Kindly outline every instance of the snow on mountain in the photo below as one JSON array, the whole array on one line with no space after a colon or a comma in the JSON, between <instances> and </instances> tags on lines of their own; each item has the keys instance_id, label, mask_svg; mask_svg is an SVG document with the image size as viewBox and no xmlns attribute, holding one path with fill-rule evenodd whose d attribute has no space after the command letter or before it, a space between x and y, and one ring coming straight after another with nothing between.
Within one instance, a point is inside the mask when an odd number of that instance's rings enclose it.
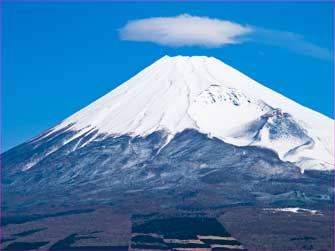
<instances>
[{"instance_id":1,"label":"snow on mountain","mask_svg":"<svg viewBox=\"0 0 335 251\"><path fill-rule=\"evenodd\" d=\"M96 136L101 134L116 135L146 136L155 131L162 130L167 131L169 140L177 133L187 128L193 128L212 137L216 137L228 143L240 146L253 145L269 148L277 152L281 160L293 162L303 170L308 169L328 170L333 168L334 159L333 130L333 120L321 114L303 106L260 84L238 71L218 60L212 57L197 56L189 57L179 56L173 57L165 56L154 63L117 88L68 118L51 130L45 137L58 130L66 128L77 132L72 139L76 139L87 132L97 130Z\"/></svg>"}]
</instances>

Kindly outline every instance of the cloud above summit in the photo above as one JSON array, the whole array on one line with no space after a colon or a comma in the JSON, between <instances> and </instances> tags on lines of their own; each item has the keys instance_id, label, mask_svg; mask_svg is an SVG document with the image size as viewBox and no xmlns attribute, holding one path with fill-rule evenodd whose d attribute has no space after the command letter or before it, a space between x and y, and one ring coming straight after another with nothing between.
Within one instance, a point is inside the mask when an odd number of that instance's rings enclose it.
<instances>
[{"instance_id":1,"label":"cloud above summit","mask_svg":"<svg viewBox=\"0 0 335 251\"><path fill-rule=\"evenodd\" d=\"M133 20L128 21L125 26L119 29L120 40L142 42L150 42L166 46L174 47L197 46L211 48L221 47L227 45L242 44L248 42L258 43L287 49L299 54L308 56L320 59L331 60L333 55L331 50L322 47L305 39L302 35L291 32L267 29L250 25L236 23L231 21L205 17L194 16L186 14L182 14L174 17L155 17Z\"/></svg>"},{"instance_id":2,"label":"cloud above summit","mask_svg":"<svg viewBox=\"0 0 335 251\"><path fill-rule=\"evenodd\" d=\"M156 17L129 21L124 27L119 30L121 39L124 40L145 42L146 41L174 47L189 46L193 46L195 45L209 47L219 47L228 44L234 44L242 42L240 38L241 36L251 32L251 28L233 22L205 17L192 16L190 15L185 14L174 17Z\"/></svg>"}]
</instances>

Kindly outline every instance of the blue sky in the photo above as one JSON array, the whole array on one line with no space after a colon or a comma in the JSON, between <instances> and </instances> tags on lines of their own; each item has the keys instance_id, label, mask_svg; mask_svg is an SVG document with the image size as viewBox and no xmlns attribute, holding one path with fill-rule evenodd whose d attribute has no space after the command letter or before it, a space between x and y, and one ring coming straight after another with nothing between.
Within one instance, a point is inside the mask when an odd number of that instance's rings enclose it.
<instances>
[{"instance_id":1,"label":"blue sky","mask_svg":"<svg viewBox=\"0 0 335 251\"><path fill-rule=\"evenodd\" d=\"M214 56L267 86L302 104L331 117L334 113L333 66L333 2L297 3L290 2L274 3L259 2L255 3L232 3L228 2L214 3L117 3L110 2L58 3L33 3L3 2L2 32L2 151L17 145L51 127L78 110L82 108L128 79L139 71L164 55L201 55ZM191 17L208 17L206 22L213 19L226 20L237 26L257 31L250 34L225 34L219 38L215 36L217 29L213 28L213 39L208 35L209 41L193 42L197 39L201 39L201 34L188 33L180 38L173 35L170 42L162 41L159 32L153 34L151 18L141 32L135 32L126 24L131 20L146 19L155 17L174 18L187 13ZM193 36L183 44L180 39L188 39L184 36ZM149 40L152 42L139 42L133 40ZM232 43L221 42L228 38ZM122 35L122 31L131 32Z\"/></svg>"}]
</instances>

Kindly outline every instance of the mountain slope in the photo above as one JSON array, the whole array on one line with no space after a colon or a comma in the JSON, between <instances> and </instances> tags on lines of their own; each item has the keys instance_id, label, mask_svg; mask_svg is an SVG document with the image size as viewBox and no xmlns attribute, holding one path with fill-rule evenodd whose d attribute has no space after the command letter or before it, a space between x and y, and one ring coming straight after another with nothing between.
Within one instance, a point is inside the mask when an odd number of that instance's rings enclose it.
<instances>
[{"instance_id":1,"label":"mountain slope","mask_svg":"<svg viewBox=\"0 0 335 251\"><path fill-rule=\"evenodd\" d=\"M175 134L189 128L195 129L212 137L217 137L225 142L240 146L254 145L269 148L277 152L282 160L294 162L301 170L312 169L329 170L333 168L333 120L321 114L304 107L256 82L229 66L214 58L202 57L171 57L165 56L117 88L83 109L66 119L45 135L64 129L75 132L72 138L62 144L66 144L93 130L95 134L89 140L93 140L100 135L116 135L145 136L160 130L166 131L168 135L166 144L172 139ZM40 161L37 157L23 168L28 169ZM57 147L49 151L54 152Z\"/></svg>"},{"instance_id":2,"label":"mountain slope","mask_svg":"<svg viewBox=\"0 0 335 251\"><path fill-rule=\"evenodd\" d=\"M221 203L267 203L280 193L284 195L289 191L299 191L306 194L306 200L301 201L304 205L309 206L325 202L329 203L332 197L331 180L333 173L329 172L317 172L315 177L311 171L301 174L298 167L290 163L281 161L276 153L270 150L252 146L239 147L225 143L218 139L211 139L206 135L192 129L188 129L176 134L166 146L167 134L163 131L158 131L144 137L140 136L132 137L126 135L118 136L98 136L93 142L94 133L87 134L82 138L78 138L66 144L61 144L71 138L76 133L64 130L53 133L36 142L25 143L5 153L2 157L2 170L3 206L5 213L12 213L21 208L37 208L41 205L70 205L75 208L83 204L117 203L126 194L146 195L150 194L171 196L171 203L185 206L183 201L173 200L175 194L186 196L188 192L201 191L208 196L202 207L214 206ZM29 162L31 156L46 156L29 169L22 172L22 164ZM284 205L296 206L294 199L288 199ZM51 146L58 147L57 151L47 154ZM256 195L266 193L270 196L267 200ZM217 199L215 194L221 194ZM213 205L207 204L212 200ZM146 201L151 200L149 195Z\"/></svg>"}]
</instances>

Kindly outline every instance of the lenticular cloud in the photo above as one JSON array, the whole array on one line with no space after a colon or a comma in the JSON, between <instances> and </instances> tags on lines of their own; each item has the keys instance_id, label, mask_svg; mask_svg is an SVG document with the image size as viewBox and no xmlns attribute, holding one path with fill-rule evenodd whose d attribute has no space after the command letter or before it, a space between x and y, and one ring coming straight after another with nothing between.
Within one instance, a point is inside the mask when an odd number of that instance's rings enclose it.
<instances>
[{"instance_id":1,"label":"lenticular cloud","mask_svg":"<svg viewBox=\"0 0 335 251\"><path fill-rule=\"evenodd\" d=\"M201 17L184 14L174 17L156 17L130 21L123 27L119 30L121 39L124 40L146 42L152 42L175 47L186 46L194 46L219 47L228 44L234 44L242 42L242 36L252 31L252 28L228 21L216 19L212 19L207 17Z\"/></svg>"}]
</instances>

